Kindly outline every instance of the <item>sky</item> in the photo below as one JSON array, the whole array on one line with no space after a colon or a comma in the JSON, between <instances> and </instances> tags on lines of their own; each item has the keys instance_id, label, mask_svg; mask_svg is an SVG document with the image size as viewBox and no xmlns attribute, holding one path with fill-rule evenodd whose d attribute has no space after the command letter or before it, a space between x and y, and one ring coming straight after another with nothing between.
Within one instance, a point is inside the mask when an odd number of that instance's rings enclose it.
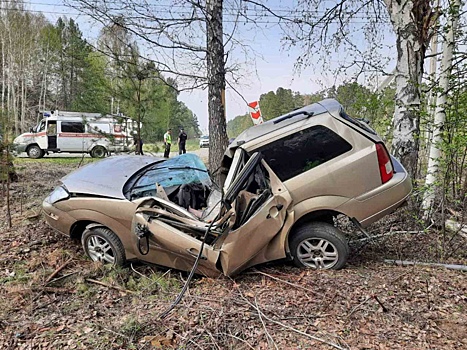
<instances>
[{"instance_id":1,"label":"sky","mask_svg":"<svg viewBox=\"0 0 467 350\"><path fill-rule=\"evenodd\" d=\"M280 87L297 91L303 94L310 94L344 81L349 77L344 76L334 77L327 72L313 67L301 70L300 74L295 73L294 66L301 53L300 48L287 49L283 47L281 41L283 34L278 25L267 23L273 19L267 19L260 28L244 24L239 26L236 34L243 42L247 42L251 49L247 62L244 66L244 75L235 86L236 92L229 88L226 91L226 114L228 120L248 112L245 100L251 102L259 99L261 94L276 90ZM64 4L64 0L24 0L29 10L36 12L42 12L53 24L61 16L75 19L79 25L84 37L92 42L97 38L101 25L96 23L89 17L80 13L75 9L71 9ZM208 128L208 107L206 90L196 90L191 92L181 92L180 98L197 116L201 129L206 133ZM395 56L394 50L391 46L394 41L390 33L385 40L387 56ZM284 11L284 2L277 0L269 0L268 5L279 12ZM234 51L231 58L236 59L244 59L243 55ZM232 25L228 22L224 25L225 32L229 31ZM148 0L152 3L160 3L169 0ZM336 52L337 58L342 58L343 52ZM298 0L289 0L288 5L293 2ZM223 17L229 19L233 17ZM363 81L364 84L369 82Z\"/></svg>"}]
</instances>

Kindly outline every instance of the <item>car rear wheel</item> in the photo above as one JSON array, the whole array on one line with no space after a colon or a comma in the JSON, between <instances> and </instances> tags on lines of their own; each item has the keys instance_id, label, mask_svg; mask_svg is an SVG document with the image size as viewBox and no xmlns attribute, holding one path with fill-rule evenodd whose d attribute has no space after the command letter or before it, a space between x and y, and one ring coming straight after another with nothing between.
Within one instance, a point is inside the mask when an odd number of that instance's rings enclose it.
<instances>
[{"instance_id":1,"label":"car rear wheel","mask_svg":"<svg viewBox=\"0 0 467 350\"><path fill-rule=\"evenodd\" d=\"M322 222L313 222L300 227L292 234L290 241L290 251L295 265L299 267L305 267L315 269L339 269L343 267L348 259L349 251L348 243L342 233L335 226Z\"/></svg>"},{"instance_id":2,"label":"car rear wheel","mask_svg":"<svg viewBox=\"0 0 467 350\"><path fill-rule=\"evenodd\" d=\"M83 235L81 241L86 254L94 261L99 261L103 263L109 263L113 265L123 265L125 262L125 251L123 245L118 237L109 229L102 227L95 227L86 230Z\"/></svg>"},{"instance_id":3,"label":"car rear wheel","mask_svg":"<svg viewBox=\"0 0 467 350\"><path fill-rule=\"evenodd\" d=\"M107 153L107 150L102 146L97 146L93 148L90 153L91 157L96 158L104 158Z\"/></svg>"},{"instance_id":4,"label":"car rear wheel","mask_svg":"<svg viewBox=\"0 0 467 350\"><path fill-rule=\"evenodd\" d=\"M36 145L31 145L27 150L28 157L34 159L38 159L43 157L45 152L38 146Z\"/></svg>"}]
</instances>

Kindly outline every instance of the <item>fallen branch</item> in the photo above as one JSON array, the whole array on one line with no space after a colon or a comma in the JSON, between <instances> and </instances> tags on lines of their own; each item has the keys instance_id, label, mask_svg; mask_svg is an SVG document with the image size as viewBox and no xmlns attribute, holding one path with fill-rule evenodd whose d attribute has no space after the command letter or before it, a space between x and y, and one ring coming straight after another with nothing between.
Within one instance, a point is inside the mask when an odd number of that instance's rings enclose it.
<instances>
[{"instance_id":1,"label":"fallen branch","mask_svg":"<svg viewBox=\"0 0 467 350\"><path fill-rule=\"evenodd\" d=\"M86 281L110 288L126 293L132 294L136 294L137 293L120 287L107 284L103 282L96 280L87 278Z\"/></svg>"},{"instance_id":2,"label":"fallen branch","mask_svg":"<svg viewBox=\"0 0 467 350\"><path fill-rule=\"evenodd\" d=\"M75 293L75 290L71 289L63 288L59 288L40 286L31 286L33 287L16 290L9 291L9 293L15 293L32 292L37 291L41 292L58 293Z\"/></svg>"},{"instance_id":3,"label":"fallen branch","mask_svg":"<svg viewBox=\"0 0 467 350\"><path fill-rule=\"evenodd\" d=\"M295 288L304 290L308 292L312 292L314 294L319 294L313 291L308 288L283 280L268 274L260 271L252 271L245 274L258 274L263 275L279 282L281 282L289 285Z\"/></svg>"},{"instance_id":4,"label":"fallen branch","mask_svg":"<svg viewBox=\"0 0 467 350\"><path fill-rule=\"evenodd\" d=\"M362 306L370 300L371 300L371 297L367 297L365 300L353 308L350 313L345 317L348 318L354 313Z\"/></svg>"},{"instance_id":5,"label":"fallen branch","mask_svg":"<svg viewBox=\"0 0 467 350\"><path fill-rule=\"evenodd\" d=\"M436 263L416 262L412 261L394 260L385 259L384 262L390 264L392 264L400 266L412 266L417 265L424 266L443 267L448 269L464 271L467 271L467 265L448 264Z\"/></svg>"},{"instance_id":6,"label":"fallen branch","mask_svg":"<svg viewBox=\"0 0 467 350\"><path fill-rule=\"evenodd\" d=\"M359 239L351 240L350 243L357 242L364 242L369 240L378 239L394 235L399 234L415 234L424 233L424 231L394 231L386 233L377 235L376 235Z\"/></svg>"},{"instance_id":7,"label":"fallen branch","mask_svg":"<svg viewBox=\"0 0 467 350\"><path fill-rule=\"evenodd\" d=\"M262 317L267 320L280 326L287 329L302 335L313 340L326 344L332 347L340 350L344 350L345 349L336 344L314 336L294 328L283 323L272 319L267 316L261 311L254 306L241 292L238 288L241 297L245 300L245 302L255 309L256 309L258 313L261 313Z\"/></svg>"},{"instance_id":8,"label":"fallen branch","mask_svg":"<svg viewBox=\"0 0 467 350\"><path fill-rule=\"evenodd\" d=\"M250 349L255 350L255 348L246 341L247 340L241 339L242 338L236 336L231 333L230 333L230 329L229 332L229 333L218 333L221 334L227 335L233 338L242 342L247 345Z\"/></svg>"},{"instance_id":9,"label":"fallen branch","mask_svg":"<svg viewBox=\"0 0 467 350\"><path fill-rule=\"evenodd\" d=\"M274 345L275 349L279 349L278 348L274 340L268 331L266 325L261 316L263 314L260 310L255 296L255 306L254 306L258 313L258 316L262 324L267 338L268 346L271 347L271 344Z\"/></svg>"},{"instance_id":10,"label":"fallen branch","mask_svg":"<svg viewBox=\"0 0 467 350\"><path fill-rule=\"evenodd\" d=\"M50 284L54 283L58 281L66 278L76 274L80 272L77 271L73 272L66 274L54 279L47 283Z\"/></svg>"},{"instance_id":11,"label":"fallen branch","mask_svg":"<svg viewBox=\"0 0 467 350\"><path fill-rule=\"evenodd\" d=\"M63 264L56 269L46 280L44 284L45 285L47 285L56 275L70 263L73 259L74 258L70 258Z\"/></svg>"},{"instance_id":12,"label":"fallen branch","mask_svg":"<svg viewBox=\"0 0 467 350\"><path fill-rule=\"evenodd\" d=\"M376 295L373 295L373 297L378 303L382 308L383 310L383 312L387 312L389 311L379 299Z\"/></svg>"}]
</instances>

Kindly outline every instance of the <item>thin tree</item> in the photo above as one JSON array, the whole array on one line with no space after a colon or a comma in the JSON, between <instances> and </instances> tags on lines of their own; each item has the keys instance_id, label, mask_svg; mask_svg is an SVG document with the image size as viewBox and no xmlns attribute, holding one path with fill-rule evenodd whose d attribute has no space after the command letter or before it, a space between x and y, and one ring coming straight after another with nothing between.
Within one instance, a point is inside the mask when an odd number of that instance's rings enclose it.
<instances>
[{"instance_id":1,"label":"thin tree","mask_svg":"<svg viewBox=\"0 0 467 350\"><path fill-rule=\"evenodd\" d=\"M438 179L439 171L439 167L441 156L441 146L443 134L443 129L446 117L446 109L448 101L448 96L451 73L453 68L453 54L456 43L455 38L460 14L461 4L461 0L451 0L447 23L446 26L447 34L443 43L443 54L440 69L439 85L433 124L433 135L430 147L427 172L425 183L426 189L422 205L422 209L426 220L430 218L435 198L435 184Z\"/></svg>"},{"instance_id":2,"label":"thin tree","mask_svg":"<svg viewBox=\"0 0 467 350\"><path fill-rule=\"evenodd\" d=\"M436 16L432 9L431 0L339 0L335 2L324 0L301 0L294 8L275 10L264 0L242 0L250 5L252 12L275 17L283 30L286 47L300 47L302 52L297 59L297 69L312 65L322 70L330 70L334 76L351 74L356 80L363 73L380 74L390 74L383 69L390 61L382 53L384 36L389 34L388 30L392 29L396 36L397 60L395 73L396 91L396 106L394 111L392 152L400 159L410 173L415 176L418 152L419 118L421 92L420 85L423 73L423 64L427 47L432 33L432 24ZM322 65L318 66L318 60ZM254 20L261 18L257 16Z\"/></svg>"},{"instance_id":3,"label":"thin tree","mask_svg":"<svg viewBox=\"0 0 467 350\"><path fill-rule=\"evenodd\" d=\"M226 75L233 81L238 81L238 70L234 67L229 69L226 64L227 58L226 47L232 48L237 42L233 39L224 41L224 36L231 39L236 29L236 25L232 25L232 33L225 33L223 25L223 0L213 0L200 1L192 0L171 0L155 5L142 0L122 0L118 4L114 2L81 0L67 0L69 5L89 15L105 26L115 25L124 27L135 39L141 47L141 58L152 62L159 73L173 77L174 87L179 91L208 88L210 147L209 166L211 170L217 169L221 162L224 150L228 143L226 128L224 96L226 85ZM238 8L236 12L241 13L241 4L237 4Z\"/></svg>"}]
</instances>

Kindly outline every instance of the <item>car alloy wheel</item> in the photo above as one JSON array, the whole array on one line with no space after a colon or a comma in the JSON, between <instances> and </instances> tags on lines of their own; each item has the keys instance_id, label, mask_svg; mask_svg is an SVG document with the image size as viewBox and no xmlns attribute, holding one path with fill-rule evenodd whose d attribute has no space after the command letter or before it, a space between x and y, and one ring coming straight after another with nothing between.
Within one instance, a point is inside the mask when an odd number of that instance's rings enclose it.
<instances>
[{"instance_id":1,"label":"car alloy wheel","mask_svg":"<svg viewBox=\"0 0 467 350\"><path fill-rule=\"evenodd\" d=\"M306 266L316 269L330 269L337 263L339 259L339 255L336 247L330 242L325 239L319 238L309 238L304 240L298 245L297 250L297 256L301 263Z\"/></svg>"},{"instance_id":2,"label":"car alloy wheel","mask_svg":"<svg viewBox=\"0 0 467 350\"><path fill-rule=\"evenodd\" d=\"M82 245L87 255L94 261L99 261L103 263L109 263L113 265L123 265L125 261L125 252L122 244L119 238L109 229L102 227L94 227L85 231L82 237Z\"/></svg>"},{"instance_id":3,"label":"car alloy wheel","mask_svg":"<svg viewBox=\"0 0 467 350\"><path fill-rule=\"evenodd\" d=\"M322 222L312 222L299 227L295 231L291 233L290 244L290 252L293 258L294 264L299 267L305 267L315 269L341 269L345 264L349 254L349 249L347 241L341 232L331 224Z\"/></svg>"}]
</instances>

